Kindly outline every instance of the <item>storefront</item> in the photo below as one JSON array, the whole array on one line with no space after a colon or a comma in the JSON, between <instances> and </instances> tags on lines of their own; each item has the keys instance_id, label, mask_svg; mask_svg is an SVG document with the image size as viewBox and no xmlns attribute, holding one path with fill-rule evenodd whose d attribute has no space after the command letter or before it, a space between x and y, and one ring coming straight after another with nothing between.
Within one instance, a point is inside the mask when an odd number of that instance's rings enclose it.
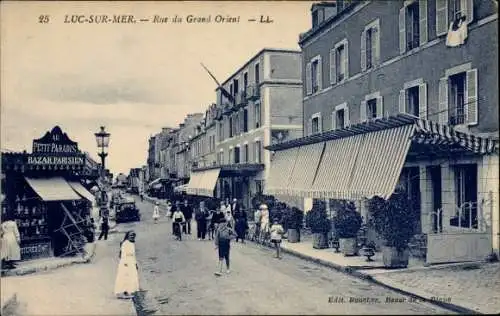
<instances>
[{"instance_id":1,"label":"storefront","mask_svg":"<svg viewBox=\"0 0 500 316\"><path fill-rule=\"evenodd\" d=\"M347 128L310 136L268 147L273 153L272 164L268 182L265 189L266 194L294 196L326 200L335 199L356 201L362 216L366 219L370 217L365 202L376 195L387 200L398 186L403 186L416 206L419 219L417 233L424 237L427 263L437 263L483 259L493 249L498 250L498 242L494 240L498 233L498 179L493 173L498 171L498 140L479 137L459 132L448 126L401 114L396 116L353 125Z\"/></svg>"},{"instance_id":2,"label":"storefront","mask_svg":"<svg viewBox=\"0 0 500 316\"><path fill-rule=\"evenodd\" d=\"M56 126L41 138L33 141L33 153L2 153L2 175L3 179L2 192L5 196L2 209L2 215L11 215L17 223L21 239L21 259L26 260L43 257L71 255L81 250L83 227L91 210L94 197L84 185L99 173L88 170L86 161L91 158L80 152L78 144L74 142Z\"/></svg>"}]
</instances>

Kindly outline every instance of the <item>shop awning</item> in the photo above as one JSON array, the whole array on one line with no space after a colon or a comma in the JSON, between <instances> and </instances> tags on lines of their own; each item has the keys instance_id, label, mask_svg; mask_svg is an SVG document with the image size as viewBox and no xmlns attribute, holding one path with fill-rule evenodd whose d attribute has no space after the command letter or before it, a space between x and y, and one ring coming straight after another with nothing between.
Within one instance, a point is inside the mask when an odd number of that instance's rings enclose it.
<instances>
[{"instance_id":1,"label":"shop awning","mask_svg":"<svg viewBox=\"0 0 500 316\"><path fill-rule=\"evenodd\" d=\"M84 186L79 183L80 182L69 181L68 184L81 196L89 201L93 203L95 202L95 198L93 194L87 190Z\"/></svg>"},{"instance_id":2,"label":"shop awning","mask_svg":"<svg viewBox=\"0 0 500 316\"><path fill-rule=\"evenodd\" d=\"M187 184L183 184L185 185L180 185L175 187L174 190L174 192L178 193L182 192L186 192L187 186Z\"/></svg>"},{"instance_id":3,"label":"shop awning","mask_svg":"<svg viewBox=\"0 0 500 316\"><path fill-rule=\"evenodd\" d=\"M449 154L458 151L479 155L494 153L498 153L498 140L473 135L456 131L452 127L421 119L408 115L401 114L396 116L353 125L347 128L310 136L270 146L265 149L275 151L268 180L267 194L282 194L305 197L343 199L355 200L377 196L387 198L391 196L395 188L406 159L414 154L439 153ZM290 175L290 160L295 160L295 164ZM318 159L317 154L324 145L323 152ZM422 150L420 152L413 152L414 148Z\"/></svg>"},{"instance_id":4,"label":"shop awning","mask_svg":"<svg viewBox=\"0 0 500 316\"><path fill-rule=\"evenodd\" d=\"M80 200L81 198L72 188L64 178L60 177L46 178L42 179L38 178L29 178L25 177L26 181L32 188L40 198L45 201L53 201L76 200Z\"/></svg>"},{"instance_id":5,"label":"shop awning","mask_svg":"<svg viewBox=\"0 0 500 316\"><path fill-rule=\"evenodd\" d=\"M190 179L188 183L186 189L186 194L197 195L200 183L202 180L202 178L204 173L203 171L201 172L191 172L190 175Z\"/></svg>"},{"instance_id":6,"label":"shop awning","mask_svg":"<svg viewBox=\"0 0 500 316\"><path fill-rule=\"evenodd\" d=\"M156 184L160 184L161 178L158 178L149 183L149 186L152 187L156 185Z\"/></svg>"},{"instance_id":7,"label":"shop awning","mask_svg":"<svg viewBox=\"0 0 500 316\"><path fill-rule=\"evenodd\" d=\"M286 195L289 181L292 172L294 168L297 155L299 147L294 147L289 149L275 152L272 158L271 164L272 168L270 168L268 180L265 186L265 193L272 195Z\"/></svg>"},{"instance_id":8,"label":"shop awning","mask_svg":"<svg viewBox=\"0 0 500 316\"><path fill-rule=\"evenodd\" d=\"M195 171L191 172L190 177L190 181L188 184L186 192L189 194L213 197L213 192L219 176L221 168L215 168L213 169L208 169L201 171Z\"/></svg>"}]
</instances>

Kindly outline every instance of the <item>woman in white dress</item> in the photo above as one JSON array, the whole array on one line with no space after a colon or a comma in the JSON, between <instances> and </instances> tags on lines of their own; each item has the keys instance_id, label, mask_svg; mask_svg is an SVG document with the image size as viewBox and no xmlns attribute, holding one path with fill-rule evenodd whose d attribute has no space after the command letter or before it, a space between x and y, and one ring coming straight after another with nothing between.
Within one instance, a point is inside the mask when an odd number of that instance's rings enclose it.
<instances>
[{"instance_id":1,"label":"woman in white dress","mask_svg":"<svg viewBox=\"0 0 500 316\"><path fill-rule=\"evenodd\" d=\"M270 229L269 216L269 212L268 208L266 204L263 204L260 206L261 220L260 219L261 224L260 231L263 242L264 241L269 237Z\"/></svg>"},{"instance_id":2,"label":"woman in white dress","mask_svg":"<svg viewBox=\"0 0 500 316\"><path fill-rule=\"evenodd\" d=\"M8 267L15 268L14 261L18 261L21 259L20 242L20 236L18 228L16 223L10 215L4 216L4 221L1 225L1 236L2 234L1 243L1 259L6 263Z\"/></svg>"},{"instance_id":3,"label":"woman in white dress","mask_svg":"<svg viewBox=\"0 0 500 316\"><path fill-rule=\"evenodd\" d=\"M156 202L153 210L153 219L156 224L157 222L160 217L159 202Z\"/></svg>"},{"instance_id":4,"label":"woman in white dress","mask_svg":"<svg viewBox=\"0 0 500 316\"><path fill-rule=\"evenodd\" d=\"M119 298L132 298L135 292L139 291L138 268L135 253L135 239L136 235L134 231L128 231L126 234L121 244L120 255L120 260L115 285L115 295Z\"/></svg>"}]
</instances>

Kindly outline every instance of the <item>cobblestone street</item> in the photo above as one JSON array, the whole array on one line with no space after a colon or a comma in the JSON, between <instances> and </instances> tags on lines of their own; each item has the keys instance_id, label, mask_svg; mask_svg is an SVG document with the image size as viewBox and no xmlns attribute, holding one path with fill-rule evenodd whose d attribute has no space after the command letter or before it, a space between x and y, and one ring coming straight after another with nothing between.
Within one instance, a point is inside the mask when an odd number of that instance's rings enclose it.
<instances>
[{"instance_id":1,"label":"cobblestone street","mask_svg":"<svg viewBox=\"0 0 500 316\"><path fill-rule=\"evenodd\" d=\"M128 228L133 228L137 233L137 254L140 267L141 288L146 291L145 309L156 310L157 314L326 314L414 314L447 313L446 310L421 302L410 303L408 298L403 302L386 303L387 299L405 299L401 295L369 283L288 255L281 260L273 259L273 251L250 243L242 244L232 243L231 258L231 274L218 277L214 277L217 261L217 255L212 241L198 241L195 237L196 230L182 241L175 241L171 235L171 222L163 217L158 224L154 224L151 218L152 209L151 204L138 202L142 212L143 221L139 224L120 224L120 230L124 231ZM349 303L352 297L358 303Z\"/></svg>"}]
</instances>

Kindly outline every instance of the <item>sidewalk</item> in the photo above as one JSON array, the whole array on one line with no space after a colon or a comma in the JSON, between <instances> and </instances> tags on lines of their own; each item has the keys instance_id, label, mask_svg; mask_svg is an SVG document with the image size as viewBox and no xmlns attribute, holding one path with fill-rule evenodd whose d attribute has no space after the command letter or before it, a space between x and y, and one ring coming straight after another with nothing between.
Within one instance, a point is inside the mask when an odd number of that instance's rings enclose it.
<instances>
[{"instance_id":1,"label":"sidewalk","mask_svg":"<svg viewBox=\"0 0 500 316\"><path fill-rule=\"evenodd\" d=\"M1 282L2 293L1 291L2 306L12 298L17 296L17 310L15 315L98 315L137 315L132 300L120 300L115 298L113 291L118 261L119 238L113 235L107 241L97 242L96 255L93 261L87 264L77 264L61 269L34 274L19 276L2 277ZM40 260L38 265L43 266Z\"/></svg>"},{"instance_id":2,"label":"sidewalk","mask_svg":"<svg viewBox=\"0 0 500 316\"><path fill-rule=\"evenodd\" d=\"M402 294L412 296L460 313L498 313L500 309L500 263L487 263L483 262L452 264L424 267L423 262L411 258L407 269L384 269L380 252L373 257L374 262L366 262L366 257L362 256L346 257L331 248L325 249L316 249L312 248L311 236L305 235L300 243L288 243L285 239L282 244L283 252L300 257L306 260L312 261L351 275L373 282L396 291Z\"/></svg>"}]
</instances>

